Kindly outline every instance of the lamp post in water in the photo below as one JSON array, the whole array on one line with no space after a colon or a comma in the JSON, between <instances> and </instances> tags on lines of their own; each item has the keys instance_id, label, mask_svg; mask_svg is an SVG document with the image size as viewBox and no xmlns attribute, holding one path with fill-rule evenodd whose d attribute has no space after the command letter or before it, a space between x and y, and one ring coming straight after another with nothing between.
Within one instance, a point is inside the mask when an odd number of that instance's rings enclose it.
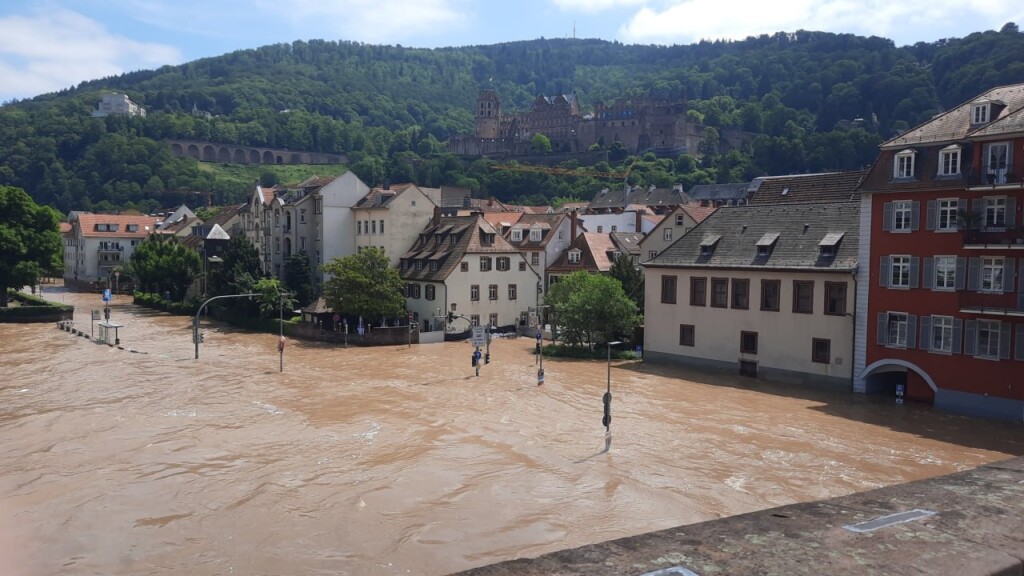
<instances>
[{"instance_id":1,"label":"lamp post in water","mask_svg":"<svg viewBox=\"0 0 1024 576\"><path fill-rule=\"evenodd\" d=\"M611 347L622 343L619 341L606 342L607 350L607 387L606 392L603 397L604 413L602 423L606 428L605 443L605 451L610 450L611 438L610 430L611 414L610 406L612 397L610 390L611 358Z\"/></svg>"}]
</instances>

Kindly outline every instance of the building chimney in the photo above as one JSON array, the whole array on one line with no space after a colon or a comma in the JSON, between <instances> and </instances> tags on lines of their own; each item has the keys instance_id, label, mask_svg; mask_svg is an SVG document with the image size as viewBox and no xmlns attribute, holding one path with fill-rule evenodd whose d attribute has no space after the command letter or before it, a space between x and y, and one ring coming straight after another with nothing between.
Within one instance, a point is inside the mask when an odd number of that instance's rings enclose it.
<instances>
[{"instance_id":1,"label":"building chimney","mask_svg":"<svg viewBox=\"0 0 1024 576\"><path fill-rule=\"evenodd\" d=\"M492 195L488 198L487 205L489 207L493 207L495 199Z\"/></svg>"},{"instance_id":2,"label":"building chimney","mask_svg":"<svg viewBox=\"0 0 1024 576\"><path fill-rule=\"evenodd\" d=\"M433 211L433 215L431 220L431 224L435 226L439 224L442 216L442 211L440 206L434 206Z\"/></svg>"},{"instance_id":3,"label":"building chimney","mask_svg":"<svg viewBox=\"0 0 1024 576\"><path fill-rule=\"evenodd\" d=\"M642 211L638 210L635 213L635 232L642 232L642 215L643 217Z\"/></svg>"},{"instance_id":4,"label":"building chimney","mask_svg":"<svg viewBox=\"0 0 1024 576\"><path fill-rule=\"evenodd\" d=\"M570 229L570 243L576 238L577 234L577 212L575 209L570 212L570 220L571 224Z\"/></svg>"}]
</instances>

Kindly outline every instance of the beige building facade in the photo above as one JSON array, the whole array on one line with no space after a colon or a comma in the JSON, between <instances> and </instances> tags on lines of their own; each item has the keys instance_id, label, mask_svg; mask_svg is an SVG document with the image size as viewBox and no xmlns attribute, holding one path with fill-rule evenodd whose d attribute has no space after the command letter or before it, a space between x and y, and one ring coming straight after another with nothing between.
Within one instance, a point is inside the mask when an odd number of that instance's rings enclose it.
<instances>
[{"instance_id":1,"label":"beige building facade","mask_svg":"<svg viewBox=\"0 0 1024 576\"><path fill-rule=\"evenodd\" d=\"M389 189L374 188L353 208L356 224L355 241L357 250L372 247L382 248L391 266L398 266L402 256L416 241L420 232L430 221L434 214L435 202L418 187L412 184L392 185Z\"/></svg>"}]
</instances>

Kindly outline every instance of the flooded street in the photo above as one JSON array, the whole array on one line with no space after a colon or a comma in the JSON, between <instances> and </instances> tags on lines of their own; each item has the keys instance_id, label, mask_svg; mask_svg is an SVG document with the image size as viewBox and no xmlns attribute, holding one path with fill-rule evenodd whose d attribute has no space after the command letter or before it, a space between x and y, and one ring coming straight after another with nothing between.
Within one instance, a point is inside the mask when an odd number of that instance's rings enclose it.
<instances>
[{"instance_id":1,"label":"flooded street","mask_svg":"<svg viewBox=\"0 0 1024 576\"><path fill-rule=\"evenodd\" d=\"M492 362L473 377L469 343L348 349L289 340L280 374L275 337L204 322L205 341L195 361L189 319L134 307L124 295L111 308L123 345L141 353L110 348L56 329L53 325L0 325L3 377L0 381L0 575L101 574L265 574L440 575L477 566L795 502L820 499L953 472L1024 453L1021 427L847 394L827 394L746 379L629 362L612 362L612 450L603 454L602 402L607 376L606 362L545 359L546 384L538 388L532 338L492 341ZM103 308L98 294L68 294L48 285L46 298L75 304L77 328L89 331L89 310Z\"/></svg>"}]
</instances>

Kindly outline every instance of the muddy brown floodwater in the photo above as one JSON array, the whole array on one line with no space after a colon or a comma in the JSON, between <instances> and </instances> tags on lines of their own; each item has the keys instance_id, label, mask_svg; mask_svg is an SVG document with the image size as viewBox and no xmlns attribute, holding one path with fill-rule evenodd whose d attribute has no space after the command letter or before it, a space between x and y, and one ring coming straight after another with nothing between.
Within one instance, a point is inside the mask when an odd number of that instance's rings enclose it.
<instances>
[{"instance_id":1,"label":"muddy brown floodwater","mask_svg":"<svg viewBox=\"0 0 1024 576\"><path fill-rule=\"evenodd\" d=\"M281 374L274 337L210 325L196 361L188 319L145 310L123 297L112 306L112 319L125 325L120 331L121 343L144 354L103 346L47 325L0 325L0 573L5 575L96 574L273 574L432 575L790 503L820 499L957 471L1024 453L1020 425L968 418L849 394L828 394L747 379L627 362L612 362L612 450L603 454L602 397L607 381L606 362L545 359L546 384L538 388L532 339L497 340L491 343L492 362L473 377L468 343L350 349L290 341ZM89 329L89 310L102 307L99 295L69 293L47 286L47 298L75 304L78 328Z\"/></svg>"}]
</instances>

